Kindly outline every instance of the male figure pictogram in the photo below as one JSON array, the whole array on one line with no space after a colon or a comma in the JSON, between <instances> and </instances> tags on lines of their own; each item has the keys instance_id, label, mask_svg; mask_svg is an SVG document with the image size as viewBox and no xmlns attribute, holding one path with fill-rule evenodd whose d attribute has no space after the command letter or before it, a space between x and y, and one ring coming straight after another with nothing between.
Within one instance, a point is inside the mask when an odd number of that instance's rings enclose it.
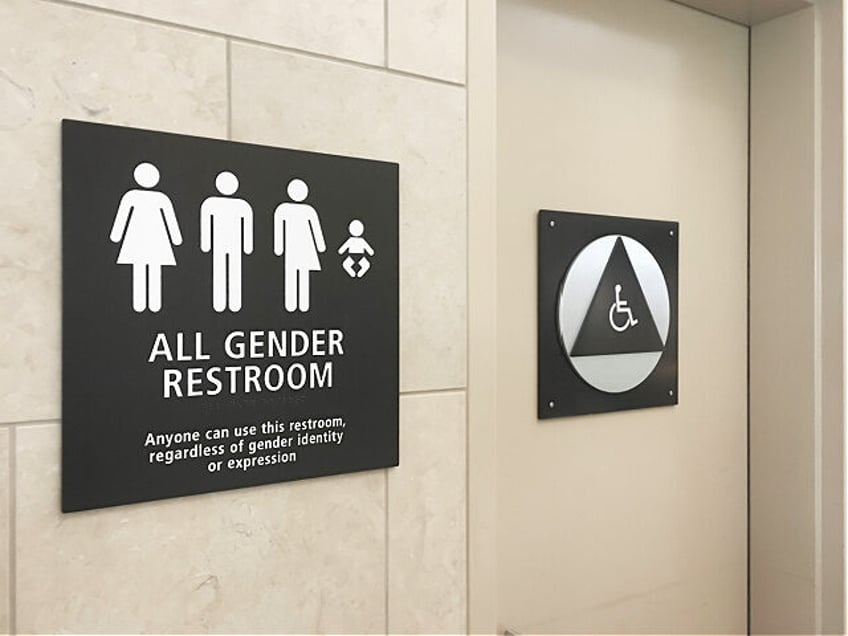
<instances>
[{"instance_id":1,"label":"male figure pictogram","mask_svg":"<svg viewBox=\"0 0 848 636\"><path fill-rule=\"evenodd\" d=\"M251 206L242 199L232 197L238 189L239 181L233 173L225 171L218 174L215 183L217 190L222 196L211 196L204 200L201 206L201 229L200 233L201 249L204 253L212 252L212 285L213 307L216 312L222 312L228 309L234 313L242 309L242 254L250 255L253 251L253 212Z\"/></svg>"},{"instance_id":2,"label":"male figure pictogram","mask_svg":"<svg viewBox=\"0 0 848 636\"><path fill-rule=\"evenodd\" d=\"M343 262L343 267L350 277L355 278L362 278L370 268L371 264L368 258L364 254L374 256L374 251L368 242L362 236L364 229L364 224L355 218L349 225L349 232L350 236L342 245L337 252L341 255L347 253L349 254ZM358 264L359 268L358 273L354 267L354 264ZM364 255L356 261L354 256Z\"/></svg>"}]
</instances>

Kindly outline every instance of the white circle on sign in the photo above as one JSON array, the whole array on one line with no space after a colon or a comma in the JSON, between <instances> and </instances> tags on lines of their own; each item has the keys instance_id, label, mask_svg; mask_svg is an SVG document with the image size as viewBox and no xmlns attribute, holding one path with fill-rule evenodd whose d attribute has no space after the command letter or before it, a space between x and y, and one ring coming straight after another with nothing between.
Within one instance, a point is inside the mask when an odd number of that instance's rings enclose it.
<instances>
[{"instance_id":1,"label":"white circle on sign","mask_svg":"<svg viewBox=\"0 0 848 636\"><path fill-rule=\"evenodd\" d=\"M292 200L299 203L305 200L308 195L308 186L302 179L292 179L287 186L287 193Z\"/></svg>"},{"instance_id":2,"label":"white circle on sign","mask_svg":"<svg viewBox=\"0 0 848 636\"><path fill-rule=\"evenodd\" d=\"M145 188L153 188L158 184L160 177L159 172L155 165L148 162L142 162L137 165L134 170L134 178L139 185Z\"/></svg>"},{"instance_id":3,"label":"white circle on sign","mask_svg":"<svg viewBox=\"0 0 848 636\"><path fill-rule=\"evenodd\" d=\"M232 196L238 189L239 183L237 177L232 172L224 171L218 174L215 182L217 190L222 194L226 196Z\"/></svg>"},{"instance_id":4,"label":"white circle on sign","mask_svg":"<svg viewBox=\"0 0 848 636\"><path fill-rule=\"evenodd\" d=\"M625 392L638 386L650 375L661 358L668 336L670 321L670 303L667 283L658 262L646 247L632 238L622 235L606 235L591 242L580 251L568 269L559 292L557 315L558 330L565 354L577 374L591 386L603 392L615 394ZM654 325L661 344L656 351L644 351L621 353L606 353L602 355L571 355L588 314L616 245L620 239ZM625 300L621 306L610 306L610 324L593 326L594 330L607 329L612 339L619 330L614 327L614 312L629 312ZM622 286L616 285L616 303ZM624 292L632 295L635 290L629 289Z\"/></svg>"}]
</instances>

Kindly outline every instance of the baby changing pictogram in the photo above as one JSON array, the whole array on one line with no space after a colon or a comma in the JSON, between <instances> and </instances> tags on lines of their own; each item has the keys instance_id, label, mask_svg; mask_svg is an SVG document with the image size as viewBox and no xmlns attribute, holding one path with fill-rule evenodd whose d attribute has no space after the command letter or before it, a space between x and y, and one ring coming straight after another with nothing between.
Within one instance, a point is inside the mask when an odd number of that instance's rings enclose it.
<instances>
[{"instance_id":1,"label":"baby changing pictogram","mask_svg":"<svg viewBox=\"0 0 848 636\"><path fill-rule=\"evenodd\" d=\"M363 238L364 224L360 221L355 219L349 223L348 229L350 236L342 245L337 252L341 255L347 254L342 264L343 268L351 278L362 278L368 271L371 267L371 263L367 255L374 256L374 251L368 242Z\"/></svg>"}]
</instances>

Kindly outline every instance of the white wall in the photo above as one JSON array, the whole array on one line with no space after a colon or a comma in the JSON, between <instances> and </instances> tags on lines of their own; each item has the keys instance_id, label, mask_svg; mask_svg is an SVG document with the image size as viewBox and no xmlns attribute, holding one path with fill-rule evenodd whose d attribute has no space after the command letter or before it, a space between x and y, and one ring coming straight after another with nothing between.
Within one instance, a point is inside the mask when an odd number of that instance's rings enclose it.
<instances>
[{"instance_id":1,"label":"white wall","mask_svg":"<svg viewBox=\"0 0 848 636\"><path fill-rule=\"evenodd\" d=\"M502 0L498 6L498 548L500 625L525 633L742 633L746 632L747 184L748 33L745 28L663 0ZM536 211L544 208L680 221L680 404L676 407L545 421L536 420Z\"/></svg>"},{"instance_id":2,"label":"white wall","mask_svg":"<svg viewBox=\"0 0 848 636\"><path fill-rule=\"evenodd\" d=\"M814 10L805 10L756 27L752 32L751 323L762 327L751 331L751 587L752 627L753 633L809 633L815 630L815 467L814 463L816 400L814 383L816 338L814 306L817 288L815 281L815 141Z\"/></svg>"},{"instance_id":3,"label":"white wall","mask_svg":"<svg viewBox=\"0 0 848 636\"><path fill-rule=\"evenodd\" d=\"M201 3L164 0L0 1L0 270L0 632L422 632L462 632L466 624L466 175L465 0L209 0ZM392 469L66 515L59 511L60 186L59 133L62 116L400 162L401 318L401 466Z\"/></svg>"},{"instance_id":4,"label":"white wall","mask_svg":"<svg viewBox=\"0 0 848 636\"><path fill-rule=\"evenodd\" d=\"M843 524L844 409L843 398L843 237L844 195L842 180L842 3L838 0L822 0L814 7L753 27L751 45L751 391L750 395L751 465L751 633L844 633Z\"/></svg>"}]
</instances>

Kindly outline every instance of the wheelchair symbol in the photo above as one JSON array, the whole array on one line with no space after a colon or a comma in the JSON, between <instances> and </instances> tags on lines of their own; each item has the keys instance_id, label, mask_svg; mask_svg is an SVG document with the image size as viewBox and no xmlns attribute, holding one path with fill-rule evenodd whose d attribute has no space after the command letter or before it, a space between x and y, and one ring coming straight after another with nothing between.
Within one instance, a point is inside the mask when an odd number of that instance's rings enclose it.
<instances>
[{"instance_id":1,"label":"wheelchair symbol","mask_svg":"<svg viewBox=\"0 0 848 636\"><path fill-rule=\"evenodd\" d=\"M620 295L622 287L619 283L615 287L615 292L616 300L611 306L609 312L609 322L611 327L617 332L621 333L625 331L629 328L638 324L638 320L633 315L633 313L626 300L622 300ZM623 325L619 326L615 320L615 314L626 314L626 319Z\"/></svg>"}]
</instances>

